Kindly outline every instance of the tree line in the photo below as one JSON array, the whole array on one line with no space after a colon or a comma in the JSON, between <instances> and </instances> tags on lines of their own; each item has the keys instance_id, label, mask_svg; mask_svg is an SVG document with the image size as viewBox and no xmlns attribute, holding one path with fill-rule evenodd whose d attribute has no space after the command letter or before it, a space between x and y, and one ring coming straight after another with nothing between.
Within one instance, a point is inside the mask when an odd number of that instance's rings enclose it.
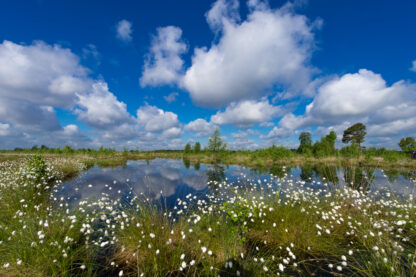
<instances>
[{"instance_id":1,"label":"tree line","mask_svg":"<svg viewBox=\"0 0 416 277\"><path fill-rule=\"evenodd\" d=\"M103 146L99 147L99 149L89 148L74 148L66 144L63 148L58 147L54 148L55 147L49 147L45 145L37 146L39 145L35 145L30 148L25 148L17 147L12 150L0 150L0 152L11 152L24 153L59 154L113 154L117 152L115 148L106 148Z\"/></svg>"},{"instance_id":2,"label":"tree line","mask_svg":"<svg viewBox=\"0 0 416 277\"><path fill-rule=\"evenodd\" d=\"M312 145L312 140L310 132L302 132L299 137L300 144L297 150L298 153L302 154L320 156L328 156L335 153L337 151L335 148L335 142L337 137L335 132L331 131L327 136L321 138L321 140ZM340 150L342 154L349 154L356 155L360 153L367 148L361 146L365 139L366 131L366 126L362 123L359 122L347 128L343 133L342 142L346 144L352 143L346 147L345 147ZM402 138L398 144L403 152L409 152L416 151L416 142L414 137L405 137L407 138ZM375 148L369 148L373 150Z\"/></svg>"},{"instance_id":3,"label":"tree line","mask_svg":"<svg viewBox=\"0 0 416 277\"><path fill-rule=\"evenodd\" d=\"M345 129L341 140L346 146L338 150L335 146L337 136L335 132L331 131L313 144L312 140L312 136L310 132L302 132L299 136L299 147L296 149L289 149L283 146L278 146L274 145L268 148L246 151L242 150L234 151L228 150L226 144L221 137L217 127L208 141L208 145L202 150L199 141L192 147L190 143L185 144L184 154L200 153L201 151L210 152L215 154L220 153L224 156L236 152L247 155L250 155L252 159L261 158L268 158L279 159L290 158L297 155L320 158L334 156L340 156L350 158L360 157L362 155L369 159L376 156L381 157L389 161L396 161L399 159L408 157L408 152L416 151L416 140L412 137L404 138L400 140L399 145L402 151L390 150L385 148L363 147L362 144L365 140L366 132L366 126L359 122Z\"/></svg>"},{"instance_id":4,"label":"tree line","mask_svg":"<svg viewBox=\"0 0 416 277\"><path fill-rule=\"evenodd\" d=\"M342 142L349 145L340 149L336 149L335 144L337 137L336 133L331 131L313 144L312 140L312 136L310 132L302 132L299 136L299 147L296 149L289 149L285 147L274 145L268 148L249 151L240 150L238 151L232 151L227 148L227 145L222 137L218 128L214 130L213 134L209 137L207 146L202 148L200 142L196 142L193 146L188 142L185 146L183 152L185 154L199 153L203 152L223 155L236 152L249 154L255 157L261 157L288 158L298 154L308 157L322 157L333 156L358 157L362 154L369 156L382 156L389 160L396 160L404 156L396 150L391 150L384 148L369 147L369 148L362 147L366 134L366 126L362 123L357 123L344 130ZM115 148L106 148L102 146L98 149L88 148L83 148L75 149L68 145L62 148L51 148L41 144L40 148L36 145L31 148L16 148L13 150L0 150L2 152L40 153L63 154L113 154L117 152ZM401 139L398 144L403 153L416 152L416 142L414 137L407 137ZM129 150L125 147L122 153L139 153L139 150ZM179 150L155 150L154 152L182 152Z\"/></svg>"}]
</instances>

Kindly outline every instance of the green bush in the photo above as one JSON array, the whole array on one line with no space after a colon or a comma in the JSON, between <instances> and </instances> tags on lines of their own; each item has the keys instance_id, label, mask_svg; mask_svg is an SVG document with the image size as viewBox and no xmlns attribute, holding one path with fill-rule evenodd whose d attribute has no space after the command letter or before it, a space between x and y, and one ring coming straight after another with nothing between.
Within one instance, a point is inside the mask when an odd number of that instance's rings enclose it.
<instances>
[{"instance_id":1,"label":"green bush","mask_svg":"<svg viewBox=\"0 0 416 277\"><path fill-rule=\"evenodd\" d=\"M337 154L337 150L335 149L336 133L332 131L326 136L321 138L321 140L313 145L313 154L317 157L321 157L332 156Z\"/></svg>"},{"instance_id":2,"label":"green bush","mask_svg":"<svg viewBox=\"0 0 416 277\"><path fill-rule=\"evenodd\" d=\"M47 176L47 166L42 156L38 155L35 155L29 159L27 163L27 167L29 171L35 175L35 182L39 182L41 180L46 178Z\"/></svg>"},{"instance_id":3,"label":"green bush","mask_svg":"<svg viewBox=\"0 0 416 277\"><path fill-rule=\"evenodd\" d=\"M340 150L340 152L343 157L354 158L359 158L360 156L360 147L358 144L354 143L351 144L351 145L344 147Z\"/></svg>"},{"instance_id":4,"label":"green bush","mask_svg":"<svg viewBox=\"0 0 416 277\"><path fill-rule=\"evenodd\" d=\"M383 155L383 159L387 160L385 161L393 162L397 162L400 158L400 154L393 151L389 151L387 152Z\"/></svg>"},{"instance_id":5,"label":"green bush","mask_svg":"<svg viewBox=\"0 0 416 277\"><path fill-rule=\"evenodd\" d=\"M274 160L278 160L286 158L290 158L294 156L294 155L293 151L282 146L276 146L274 145L266 149L260 149L255 151L254 154L253 159L256 158L270 158Z\"/></svg>"}]
</instances>

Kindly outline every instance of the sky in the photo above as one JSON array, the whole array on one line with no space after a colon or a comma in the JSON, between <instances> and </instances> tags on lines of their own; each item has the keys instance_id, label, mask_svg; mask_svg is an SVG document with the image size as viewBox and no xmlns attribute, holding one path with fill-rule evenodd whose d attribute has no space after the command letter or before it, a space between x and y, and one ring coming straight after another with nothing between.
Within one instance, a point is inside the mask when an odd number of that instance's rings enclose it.
<instances>
[{"instance_id":1,"label":"sky","mask_svg":"<svg viewBox=\"0 0 416 277\"><path fill-rule=\"evenodd\" d=\"M331 131L337 132L337 146L342 147L342 131L358 121L367 125L366 146L396 148L400 138L416 134L416 1L313 0L273 1L247 0L220 0L214 1L176 0L130 1L40 0L30 1L2 1L0 11L0 132L0 149L46 145L52 147L97 148L101 146L135 150L168 149L182 149L186 143L199 141L203 146L217 126L230 149L254 149L278 145L294 148L298 146L300 132L311 132L314 142Z\"/></svg>"}]
</instances>

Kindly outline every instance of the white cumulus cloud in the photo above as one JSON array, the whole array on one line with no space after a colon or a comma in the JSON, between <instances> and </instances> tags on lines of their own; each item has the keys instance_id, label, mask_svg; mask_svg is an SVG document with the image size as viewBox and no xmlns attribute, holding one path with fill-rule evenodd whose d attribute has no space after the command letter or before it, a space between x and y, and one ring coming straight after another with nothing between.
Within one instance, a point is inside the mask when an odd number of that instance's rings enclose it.
<instances>
[{"instance_id":1,"label":"white cumulus cloud","mask_svg":"<svg viewBox=\"0 0 416 277\"><path fill-rule=\"evenodd\" d=\"M145 105L147 106L140 107L137 111L137 120L140 126L142 126L145 131L154 132L159 132L167 130L174 127L179 127L180 125L179 120L178 122L178 117L175 113L167 111L160 109L155 106ZM170 133L172 134L176 131L171 129Z\"/></svg>"},{"instance_id":2,"label":"white cumulus cloud","mask_svg":"<svg viewBox=\"0 0 416 277\"><path fill-rule=\"evenodd\" d=\"M230 21L234 23L238 22L240 19L240 15L238 10L239 8L239 0L219 0L213 3L211 8L206 14L206 19L211 29L216 32L220 31L226 23L227 25Z\"/></svg>"},{"instance_id":3,"label":"white cumulus cloud","mask_svg":"<svg viewBox=\"0 0 416 277\"><path fill-rule=\"evenodd\" d=\"M0 122L5 122L13 124L14 127L27 131L33 132L52 131L60 130L61 127L57 118L55 110L50 106L43 106L35 104L25 100L21 100L6 98L2 98L0 102Z\"/></svg>"},{"instance_id":4,"label":"white cumulus cloud","mask_svg":"<svg viewBox=\"0 0 416 277\"><path fill-rule=\"evenodd\" d=\"M89 81L86 77L89 70L79 64L79 58L68 49L65 49L56 44L52 46L40 41L35 42L31 45L21 45L8 41L4 41L0 46L0 96L2 97L25 100L38 105L48 105L58 107L71 107L76 101L76 92L84 92L89 85Z\"/></svg>"},{"instance_id":5,"label":"white cumulus cloud","mask_svg":"<svg viewBox=\"0 0 416 277\"><path fill-rule=\"evenodd\" d=\"M70 50L59 45L49 45L39 40L29 45L18 44L8 41L4 41L0 45L0 122L4 122L10 126L10 134L4 144L9 147L27 145L31 143L37 143L55 145L62 143L70 142L74 145L90 145L89 139L76 125L70 124L66 126L61 126L56 114L56 107L77 114L79 120L91 126L102 136L105 129L111 129L124 124L134 124L133 117L127 112L126 104L117 100L116 96L109 91L105 81L97 81L88 76L89 70L81 65L79 57Z\"/></svg>"},{"instance_id":6,"label":"white cumulus cloud","mask_svg":"<svg viewBox=\"0 0 416 277\"><path fill-rule=\"evenodd\" d=\"M176 92L171 92L173 93L168 94L170 95L164 96L165 101L167 101L169 103L175 102L176 100L176 98L179 94Z\"/></svg>"},{"instance_id":7,"label":"white cumulus cloud","mask_svg":"<svg viewBox=\"0 0 416 277\"><path fill-rule=\"evenodd\" d=\"M319 87L318 92L312 103L307 106L303 115L286 114L279 122L279 126L289 129L295 129L314 125L327 126L334 128L343 127L356 122L362 122L366 124L368 128L368 136L383 136L395 134L397 135L414 134L414 128L412 128L416 118L416 85L411 83L400 81L388 86L386 82L381 75L366 69L362 69L355 73L346 74L340 77L336 77L326 82Z\"/></svg>"},{"instance_id":8,"label":"white cumulus cloud","mask_svg":"<svg viewBox=\"0 0 416 277\"><path fill-rule=\"evenodd\" d=\"M208 136L212 134L215 129L215 125L210 122L207 122L206 120L199 118L193 121L192 121L185 125L184 129L188 131L191 131L196 133L195 136L198 137Z\"/></svg>"},{"instance_id":9,"label":"white cumulus cloud","mask_svg":"<svg viewBox=\"0 0 416 277\"><path fill-rule=\"evenodd\" d=\"M412 68L411 66L410 70L416 72L416 61L415 59L412 63Z\"/></svg>"},{"instance_id":10,"label":"white cumulus cloud","mask_svg":"<svg viewBox=\"0 0 416 277\"><path fill-rule=\"evenodd\" d=\"M293 133L293 131L289 129L283 128L275 127L267 134L268 135L262 138L266 138L269 139L276 138L286 138L292 135Z\"/></svg>"},{"instance_id":11,"label":"white cumulus cloud","mask_svg":"<svg viewBox=\"0 0 416 277\"><path fill-rule=\"evenodd\" d=\"M384 80L380 75L365 69L361 69L358 73L350 74L346 74L339 78L327 82L319 88L319 92L312 103L307 108L307 112L326 117L336 117L359 116L365 115L376 111L392 101L397 103L397 100L406 88L401 81L388 88Z\"/></svg>"},{"instance_id":12,"label":"white cumulus cloud","mask_svg":"<svg viewBox=\"0 0 416 277\"><path fill-rule=\"evenodd\" d=\"M163 131L162 136L165 138L176 138L180 137L183 133L182 129L178 127L172 127Z\"/></svg>"},{"instance_id":13,"label":"white cumulus cloud","mask_svg":"<svg viewBox=\"0 0 416 277\"><path fill-rule=\"evenodd\" d=\"M0 123L0 136L4 136L9 135L11 131L10 124L4 123Z\"/></svg>"},{"instance_id":14,"label":"white cumulus cloud","mask_svg":"<svg viewBox=\"0 0 416 277\"><path fill-rule=\"evenodd\" d=\"M153 37L149 53L146 58L140 82L141 86L157 86L177 83L181 76L184 62L180 56L187 51L187 45L181 40L182 32L180 28L173 26L162 27L157 29L157 35Z\"/></svg>"},{"instance_id":15,"label":"white cumulus cloud","mask_svg":"<svg viewBox=\"0 0 416 277\"><path fill-rule=\"evenodd\" d=\"M277 86L283 88L290 94L309 93L308 86L314 70L308 63L314 48L314 29L316 24L312 23L304 16L296 14L289 9L285 8L275 10L264 8L255 9L248 15L247 19L239 23L234 15L230 15L230 9L234 10L232 2L218 0L207 14L208 23L216 28L221 27L222 34L217 43L213 43L210 48L203 47L195 49L192 59L192 64L187 70L180 85L187 90L195 103L202 106L220 107L233 101L255 97Z\"/></svg>"},{"instance_id":16,"label":"white cumulus cloud","mask_svg":"<svg viewBox=\"0 0 416 277\"><path fill-rule=\"evenodd\" d=\"M107 83L99 81L92 85L92 89L91 93L84 95L78 95L79 98L78 105L82 108L75 110L80 120L91 126L98 128L105 128L112 127L119 124L130 121L132 120L130 115L127 111L125 103L118 101L114 94L109 91Z\"/></svg>"},{"instance_id":17,"label":"white cumulus cloud","mask_svg":"<svg viewBox=\"0 0 416 277\"><path fill-rule=\"evenodd\" d=\"M116 33L117 38L125 42L128 42L132 40L132 23L124 19L117 23L116 27L117 35Z\"/></svg>"},{"instance_id":18,"label":"white cumulus cloud","mask_svg":"<svg viewBox=\"0 0 416 277\"><path fill-rule=\"evenodd\" d=\"M211 117L211 122L219 125L232 124L240 128L246 128L256 124L268 121L274 117L282 113L282 109L278 106L272 106L265 97L259 101L249 100L245 100L237 103L233 102L222 112L218 112Z\"/></svg>"}]
</instances>

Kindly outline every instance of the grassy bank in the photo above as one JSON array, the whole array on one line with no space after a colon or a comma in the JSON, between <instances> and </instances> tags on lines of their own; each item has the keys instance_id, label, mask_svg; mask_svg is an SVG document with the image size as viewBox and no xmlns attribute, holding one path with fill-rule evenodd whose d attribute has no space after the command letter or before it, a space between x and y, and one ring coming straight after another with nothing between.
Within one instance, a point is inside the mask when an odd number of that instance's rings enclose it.
<instances>
[{"instance_id":1,"label":"grassy bank","mask_svg":"<svg viewBox=\"0 0 416 277\"><path fill-rule=\"evenodd\" d=\"M111 154L46 154L42 155L47 158L55 159L60 157L69 159L74 158L82 160L83 164L88 167L96 165L103 167L113 167L125 165L128 160L151 160L157 158L186 159L193 163L197 163L214 164L219 163L227 165L240 165L248 167L267 167L288 165L289 166L320 165L335 166L376 168L385 169L416 169L416 160L410 158L405 155L400 154L398 158L390 159L380 156L373 156L369 157L364 155L357 157L329 156L319 158L294 154L283 157L270 155L256 155L244 152L227 152L219 153L215 155L209 152L193 153L184 153L181 151L148 151L146 152L119 152ZM75 176L79 171L77 168L73 168L71 163L67 163L63 162L58 165L68 178ZM3 154L0 154L0 161L14 160L34 155L29 153L23 154Z\"/></svg>"},{"instance_id":2,"label":"grassy bank","mask_svg":"<svg viewBox=\"0 0 416 277\"><path fill-rule=\"evenodd\" d=\"M212 193L208 195L188 195L183 199L177 199L174 209L166 210L163 198L153 202L144 195L134 195L128 198L112 199L107 197L81 202L74 206L68 206L64 199L55 196L53 191L58 190L63 176L62 163L73 164L73 168L85 168L86 159L77 158L67 159L48 157L45 161L37 157L0 163L0 276L89 276L106 275L115 276L267 276L272 275L297 276L414 276L416 272L416 204L414 196L396 196L387 191L377 192L359 191L346 187L333 187L325 183L308 186L303 182L274 177L266 184L262 179L249 184L245 179L233 184L213 182L208 183Z\"/></svg>"},{"instance_id":3,"label":"grassy bank","mask_svg":"<svg viewBox=\"0 0 416 277\"><path fill-rule=\"evenodd\" d=\"M122 166L126 164L127 160L125 156L121 155L111 155L107 154L101 155L73 154L45 154L41 156L47 161L53 164L55 170L60 173L60 180L67 180L72 178L78 175L81 171L92 167L96 165L100 167L113 167ZM34 154L27 153L23 154L0 154L0 162L25 161L39 154Z\"/></svg>"},{"instance_id":4,"label":"grassy bank","mask_svg":"<svg viewBox=\"0 0 416 277\"><path fill-rule=\"evenodd\" d=\"M161 158L186 159L193 163L199 163L212 164L219 163L227 165L240 165L250 167L269 167L279 165L289 165L293 166L312 165L344 166L367 167L389 169L416 169L416 160L412 159L404 154L399 154L394 158L388 158L381 156L369 156L363 155L355 157L345 157L340 155L334 156L320 157L306 156L294 153L278 155L274 154L239 151L233 152L230 151L218 153L215 155L209 152L191 153L184 153L181 151L150 151L146 152L135 152L119 153L113 156L128 160L152 159Z\"/></svg>"},{"instance_id":5,"label":"grassy bank","mask_svg":"<svg viewBox=\"0 0 416 277\"><path fill-rule=\"evenodd\" d=\"M383 148L375 148L373 147L361 149L358 145L354 144L338 149L332 144L322 142L318 142L312 146L296 150L274 145L268 148L253 150L240 150L236 151L224 150L214 153L207 150L188 148L184 151L180 150L160 150L150 151L126 150L119 152L112 148L88 149L76 149L66 146L62 149L58 148L47 148L45 145L40 148L35 147L24 149L17 148L14 150L0 150L0 161L8 158L12 159L17 157L34 154L40 154L55 157L77 157L84 158L88 163L92 165L96 164L103 167L124 165L127 160L149 159L162 158L186 159L193 163L201 163L212 164L216 163L241 165L251 167L269 167L279 165L287 165L298 166L314 164L341 166L368 167L391 169L416 169L416 159L412 159L410 153Z\"/></svg>"}]
</instances>

